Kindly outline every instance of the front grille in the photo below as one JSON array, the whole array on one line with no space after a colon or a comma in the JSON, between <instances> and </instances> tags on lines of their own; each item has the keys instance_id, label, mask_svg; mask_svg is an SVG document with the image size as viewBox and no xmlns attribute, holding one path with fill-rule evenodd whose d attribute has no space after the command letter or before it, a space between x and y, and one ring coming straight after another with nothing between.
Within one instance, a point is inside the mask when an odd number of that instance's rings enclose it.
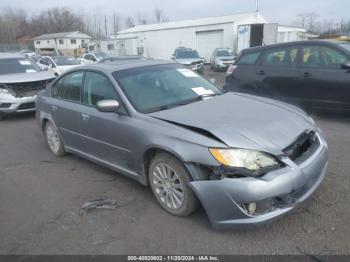
<instances>
[{"instance_id":1,"label":"front grille","mask_svg":"<svg viewBox=\"0 0 350 262\"><path fill-rule=\"evenodd\" d=\"M233 59L228 58L230 59L225 58L227 59L220 59L223 61L232 61Z\"/></svg>"},{"instance_id":2,"label":"front grille","mask_svg":"<svg viewBox=\"0 0 350 262\"><path fill-rule=\"evenodd\" d=\"M25 103L21 104L18 108L18 110L34 109L35 109L35 102L28 102L30 103Z\"/></svg>"},{"instance_id":3,"label":"front grille","mask_svg":"<svg viewBox=\"0 0 350 262\"><path fill-rule=\"evenodd\" d=\"M293 161L298 159L308 152L315 146L317 141L318 141L316 133L313 131L309 131L304 133L297 138L295 142L294 142L289 146L282 151Z\"/></svg>"},{"instance_id":4,"label":"front grille","mask_svg":"<svg viewBox=\"0 0 350 262\"><path fill-rule=\"evenodd\" d=\"M1 103L0 106L0 108L9 108L11 105L11 103Z\"/></svg>"},{"instance_id":5,"label":"front grille","mask_svg":"<svg viewBox=\"0 0 350 262\"><path fill-rule=\"evenodd\" d=\"M36 81L30 82L18 83L2 84L2 88L8 89L9 90L13 93L15 97L19 98L26 97L30 97L34 96L40 91L45 89L47 84L50 81L46 80L42 80L44 81Z\"/></svg>"}]
</instances>

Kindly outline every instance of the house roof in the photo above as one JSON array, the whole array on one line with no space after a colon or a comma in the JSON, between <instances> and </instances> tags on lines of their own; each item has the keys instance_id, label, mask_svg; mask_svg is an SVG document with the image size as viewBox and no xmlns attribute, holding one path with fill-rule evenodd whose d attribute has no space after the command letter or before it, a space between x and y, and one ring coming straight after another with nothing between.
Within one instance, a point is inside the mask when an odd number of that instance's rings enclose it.
<instances>
[{"instance_id":1,"label":"house roof","mask_svg":"<svg viewBox=\"0 0 350 262\"><path fill-rule=\"evenodd\" d=\"M91 37L89 35L82 33L78 31L73 31L75 32L65 32L57 33L45 34L38 36L32 39L35 40L44 40L49 39L66 38L76 38L91 39Z\"/></svg>"},{"instance_id":2,"label":"house roof","mask_svg":"<svg viewBox=\"0 0 350 262\"><path fill-rule=\"evenodd\" d=\"M259 13L253 12L248 13L242 13L230 15L214 17L201 18L197 19L170 22L153 24L143 25L138 26L124 30L118 32L117 35L124 34L140 32L147 31L152 31L166 29L172 29L190 27L208 25L225 23L236 22L240 20L243 20L250 16L257 16L258 19L262 21L266 21Z\"/></svg>"}]
</instances>

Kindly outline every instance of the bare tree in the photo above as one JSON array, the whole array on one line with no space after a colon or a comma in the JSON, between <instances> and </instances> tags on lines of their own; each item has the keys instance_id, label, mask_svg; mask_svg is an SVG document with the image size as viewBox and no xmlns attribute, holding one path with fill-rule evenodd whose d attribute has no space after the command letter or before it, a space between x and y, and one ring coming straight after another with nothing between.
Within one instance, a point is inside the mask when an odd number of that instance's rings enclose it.
<instances>
[{"instance_id":1,"label":"bare tree","mask_svg":"<svg viewBox=\"0 0 350 262\"><path fill-rule=\"evenodd\" d=\"M138 14L137 12L136 18L138 25L144 25L149 23L147 16L147 15L148 14L144 13L139 12Z\"/></svg>"},{"instance_id":2,"label":"bare tree","mask_svg":"<svg viewBox=\"0 0 350 262\"><path fill-rule=\"evenodd\" d=\"M167 22L169 21L168 17L166 17L162 9L156 7L154 10L155 21L156 23Z\"/></svg>"},{"instance_id":3,"label":"bare tree","mask_svg":"<svg viewBox=\"0 0 350 262\"><path fill-rule=\"evenodd\" d=\"M297 23L302 27L306 29L307 32L312 33L319 33L320 28L320 24L318 18L320 17L315 13L311 12L307 12L305 13L301 13L297 15L298 19Z\"/></svg>"},{"instance_id":4,"label":"bare tree","mask_svg":"<svg viewBox=\"0 0 350 262\"><path fill-rule=\"evenodd\" d=\"M121 18L119 14L118 13L114 13L113 16L113 31L115 35L118 31L122 30L121 29Z\"/></svg>"},{"instance_id":5,"label":"bare tree","mask_svg":"<svg viewBox=\"0 0 350 262\"><path fill-rule=\"evenodd\" d=\"M135 21L133 17L129 16L125 19L125 27L128 28L135 27Z\"/></svg>"}]
</instances>

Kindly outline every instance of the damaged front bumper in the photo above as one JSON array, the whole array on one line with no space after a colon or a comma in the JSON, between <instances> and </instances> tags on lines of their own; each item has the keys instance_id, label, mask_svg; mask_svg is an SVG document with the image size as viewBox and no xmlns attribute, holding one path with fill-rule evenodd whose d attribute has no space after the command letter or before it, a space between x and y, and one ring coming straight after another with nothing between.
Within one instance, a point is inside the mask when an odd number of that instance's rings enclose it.
<instances>
[{"instance_id":1,"label":"damaged front bumper","mask_svg":"<svg viewBox=\"0 0 350 262\"><path fill-rule=\"evenodd\" d=\"M230 178L225 178L218 180L192 181L189 184L201 202L208 216L211 223L214 228L224 228L247 227L268 223L289 212L303 202L316 190L323 180L325 176L328 162L328 148L325 141L322 136L318 135L319 145L307 158L303 158L302 161L293 161L286 157L281 159L284 162L285 166L277 170L269 172L261 177L256 178L252 177ZM254 206L254 212L250 212L249 204Z\"/></svg>"},{"instance_id":2,"label":"damaged front bumper","mask_svg":"<svg viewBox=\"0 0 350 262\"><path fill-rule=\"evenodd\" d=\"M1 94L0 99L0 113L5 114L28 112L35 111L36 109L35 103L36 97L37 96L23 97L19 98L15 97L10 94Z\"/></svg>"}]
</instances>

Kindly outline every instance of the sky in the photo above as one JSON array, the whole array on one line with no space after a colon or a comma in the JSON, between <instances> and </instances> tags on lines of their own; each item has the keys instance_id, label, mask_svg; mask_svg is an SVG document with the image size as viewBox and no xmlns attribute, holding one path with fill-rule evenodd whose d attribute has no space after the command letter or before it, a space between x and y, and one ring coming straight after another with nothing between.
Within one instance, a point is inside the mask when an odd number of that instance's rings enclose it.
<instances>
[{"instance_id":1,"label":"sky","mask_svg":"<svg viewBox=\"0 0 350 262\"><path fill-rule=\"evenodd\" d=\"M134 15L139 12L152 13L155 7L161 8L170 20L182 20L186 19L239 13L253 11L255 10L255 0L142 0L44 0L1 0L0 7L19 7L24 9L31 13L38 13L42 10L50 7L61 6L67 6L74 10L78 11L83 9L86 14L97 13L101 15L110 15L116 11L123 16ZM297 14L305 12L313 12L318 14L321 20L333 20L337 22L343 18L349 21L350 17L350 0L259 0L260 11L269 22L277 22L283 24L291 25L295 24Z\"/></svg>"}]
</instances>

